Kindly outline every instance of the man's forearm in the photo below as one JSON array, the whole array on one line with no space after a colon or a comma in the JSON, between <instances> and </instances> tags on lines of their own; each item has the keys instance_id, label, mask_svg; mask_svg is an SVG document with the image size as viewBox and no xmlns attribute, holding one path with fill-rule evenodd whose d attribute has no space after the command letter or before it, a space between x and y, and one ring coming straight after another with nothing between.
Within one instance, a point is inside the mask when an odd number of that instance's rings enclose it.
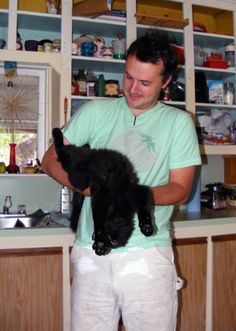
<instances>
[{"instance_id":1,"label":"man's forearm","mask_svg":"<svg viewBox=\"0 0 236 331\"><path fill-rule=\"evenodd\" d=\"M185 189L184 187L177 183L171 183L169 184L156 187L152 187L153 195L154 199L154 203L158 205L178 205L186 203L186 202L188 198L188 194Z\"/></svg>"},{"instance_id":2,"label":"man's forearm","mask_svg":"<svg viewBox=\"0 0 236 331\"><path fill-rule=\"evenodd\" d=\"M55 150L54 145L52 145L45 154L42 161L42 168L45 173L56 181L62 185L79 192L86 196L90 196L91 194L89 187L82 192L74 187L70 182L68 177L68 173L62 168L61 163L57 161L57 155Z\"/></svg>"},{"instance_id":3,"label":"man's forearm","mask_svg":"<svg viewBox=\"0 0 236 331\"><path fill-rule=\"evenodd\" d=\"M68 178L68 175L66 171L62 168L61 164L57 160L57 156L53 145L52 145L45 154L42 160L42 168L45 173L49 176L51 177L59 183L72 189L73 187Z\"/></svg>"}]
</instances>

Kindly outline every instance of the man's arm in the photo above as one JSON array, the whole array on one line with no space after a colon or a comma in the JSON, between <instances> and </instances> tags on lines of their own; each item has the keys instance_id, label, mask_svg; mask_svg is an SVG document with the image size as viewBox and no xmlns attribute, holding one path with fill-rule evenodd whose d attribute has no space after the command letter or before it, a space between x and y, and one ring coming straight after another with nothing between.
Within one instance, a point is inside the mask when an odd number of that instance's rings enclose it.
<instances>
[{"instance_id":1,"label":"man's arm","mask_svg":"<svg viewBox=\"0 0 236 331\"><path fill-rule=\"evenodd\" d=\"M195 173L195 166L192 166L179 169L174 169L170 171L170 180L169 184L164 185L152 188L154 197L155 204L160 205L178 205L186 203L188 199L191 192Z\"/></svg>"},{"instance_id":2,"label":"man's arm","mask_svg":"<svg viewBox=\"0 0 236 331\"><path fill-rule=\"evenodd\" d=\"M47 151L43 157L42 162L42 168L44 172L55 180L62 185L74 190L76 190L75 189L68 179L68 175L66 171L62 168L61 163L57 160L57 156L54 144L52 144ZM90 192L89 188L81 192L79 192L87 196L90 196ZM64 144L68 144L68 141L64 139Z\"/></svg>"}]
</instances>

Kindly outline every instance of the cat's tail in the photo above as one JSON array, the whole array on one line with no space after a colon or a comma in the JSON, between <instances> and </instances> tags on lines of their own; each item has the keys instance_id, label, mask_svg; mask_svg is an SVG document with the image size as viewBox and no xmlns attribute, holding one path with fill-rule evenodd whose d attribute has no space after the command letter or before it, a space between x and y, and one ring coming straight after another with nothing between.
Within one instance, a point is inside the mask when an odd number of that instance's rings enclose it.
<instances>
[{"instance_id":1,"label":"cat's tail","mask_svg":"<svg viewBox=\"0 0 236 331\"><path fill-rule=\"evenodd\" d=\"M54 144L57 152L58 151L63 147L64 147L63 136L61 129L57 128L54 128L52 131L52 135L54 140Z\"/></svg>"}]
</instances>

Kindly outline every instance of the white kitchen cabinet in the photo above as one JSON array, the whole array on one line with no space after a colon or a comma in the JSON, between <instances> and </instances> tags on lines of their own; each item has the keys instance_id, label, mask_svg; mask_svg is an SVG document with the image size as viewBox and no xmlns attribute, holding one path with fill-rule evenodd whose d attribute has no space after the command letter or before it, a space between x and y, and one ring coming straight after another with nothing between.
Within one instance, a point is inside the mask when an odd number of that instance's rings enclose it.
<instances>
[{"instance_id":1,"label":"white kitchen cabinet","mask_svg":"<svg viewBox=\"0 0 236 331\"><path fill-rule=\"evenodd\" d=\"M104 38L108 46L116 38L118 32L122 32L122 37L127 40L127 46L138 36L144 33L148 29L157 27L167 31L174 41L179 44L183 44L185 48L185 63L178 68L177 72L178 80L185 84L185 101L170 101L169 103L175 106L189 111L195 119L198 127L198 117L209 112L214 108L228 111L236 121L236 105L212 104L195 102L195 72L203 71L208 80L221 80L233 82L236 87L235 68L219 69L194 66L194 46L198 45L208 52L223 52L226 45L235 41L235 35L236 9L233 1L211 1L206 4L203 0L147 1L113 0L114 8L126 9L128 18L120 20L109 20L102 18L92 18L72 16L72 1L61 0L61 14L53 15L34 11L18 10L18 0L4 0L8 4L0 10L0 36L7 40L7 50L15 49L16 37L16 31L20 33L23 42L28 39L61 39L62 50L60 54L54 54L60 58L61 70L60 74L64 76L61 81L60 112L59 122L64 125L64 99L68 97L68 105L71 110L71 103L83 102L91 98L71 95L71 79L72 73L77 71L81 67L89 71L93 71L96 75L103 73L106 79L117 79L122 89L122 75L125 61L121 60L97 58L93 57L75 56L71 54L71 42L82 34L92 35L96 34ZM137 11L147 15L166 16L171 20L183 21L187 19L190 23L182 28L176 28L172 25L163 27L161 22L152 22L150 27L135 19ZM234 154L236 150L236 145L206 145L200 145L202 154ZM207 32L193 31L193 23L204 23L207 27ZM41 55L36 52L30 52L32 61L40 62Z\"/></svg>"}]
</instances>

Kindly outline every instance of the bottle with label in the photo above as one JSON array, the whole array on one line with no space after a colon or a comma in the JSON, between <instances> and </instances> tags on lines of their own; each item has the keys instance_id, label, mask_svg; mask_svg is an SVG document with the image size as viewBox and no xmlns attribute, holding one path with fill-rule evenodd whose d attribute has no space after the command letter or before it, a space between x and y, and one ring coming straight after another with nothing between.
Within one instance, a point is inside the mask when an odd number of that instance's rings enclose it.
<instances>
[{"instance_id":1,"label":"bottle with label","mask_svg":"<svg viewBox=\"0 0 236 331\"><path fill-rule=\"evenodd\" d=\"M74 75L72 76L71 87L71 94L74 95L79 95L79 85L77 81L77 77L74 77Z\"/></svg>"},{"instance_id":2,"label":"bottle with label","mask_svg":"<svg viewBox=\"0 0 236 331\"><path fill-rule=\"evenodd\" d=\"M78 74L77 78L77 82L79 86L79 95L82 96L87 96L87 89L86 78L84 69L80 68Z\"/></svg>"}]
</instances>

